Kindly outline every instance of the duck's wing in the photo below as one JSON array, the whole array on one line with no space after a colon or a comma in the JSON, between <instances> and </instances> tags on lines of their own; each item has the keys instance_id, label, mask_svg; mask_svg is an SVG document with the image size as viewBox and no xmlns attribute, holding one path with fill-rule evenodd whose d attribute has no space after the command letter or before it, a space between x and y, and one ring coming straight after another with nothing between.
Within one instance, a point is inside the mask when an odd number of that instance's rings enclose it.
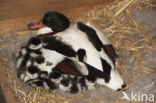
<instances>
[{"instance_id":1,"label":"duck's wing","mask_svg":"<svg viewBox=\"0 0 156 103\"><path fill-rule=\"evenodd\" d=\"M109 45L104 45L103 48L105 52L109 57L113 63L115 66L116 64L116 58L118 58L118 56L115 50L111 44L107 44Z\"/></svg>"},{"instance_id":2,"label":"duck's wing","mask_svg":"<svg viewBox=\"0 0 156 103\"><path fill-rule=\"evenodd\" d=\"M103 45L111 44L108 40L106 36L105 37L105 33L102 32L97 28L93 25L92 26L89 22L85 24L87 25L85 26L88 26L94 30L95 32L96 30L96 34L93 34L98 36L98 37L101 41Z\"/></svg>"},{"instance_id":3,"label":"duck's wing","mask_svg":"<svg viewBox=\"0 0 156 103\"><path fill-rule=\"evenodd\" d=\"M77 61L78 60L74 60L66 59L64 60L57 65L57 67L59 70L61 72L65 74L79 76L84 76L88 75L88 70L85 64Z\"/></svg>"},{"instance_id":4,"label":"duck's wing","mask_svg":"<svg viewBox=\"0 0 156 103\"><path fill-rule=\"evenodd\" d=\"M101 49L103 46L103 44L96 33L96 31L90 27L86 25L81 22L78 22L77 25L78 29L85 33L90 41L91 41L95 48L99 51L101 51Z\"/></svg>"},{"instance_id":5,"label":"duck's wing","mask_svg":"<svg viewBox=\"0 0 156 103\"><path fill-rule=\"evenodd\" d=\"M103 46L100 47L103 48L105 52L111 60L115 66L116 58L118 58L118 56L114 48L110 42L108 40L104 34L105 33L103 33L94 26L92 25L88 22L85 27L88 28L90 28L90 31L92 28L92 32L94 29L94 35L93 33L91 37L90 35L92 34L89 35L87 34L90 39L92 39L92 41L95 41L99 44ZM83 25L85 25L84 23ZM95 42L91 42L93 43Z\"/></svg>"},{"instance_id":6,"label":"duck's wing","mask_svg":"<svg viewBox=\"0 0 156 103\"><path fill-rule=\"evenodd\" d=\"M73 49L73 48L66 44L61 41L60 38L55 37L57 36L50 36L52 37L47 37L43 38L42 43L43 41L43 46L46 50L47 49L53 50L59 53L68 57L75 57L76 55L76 53Z\"/></svg>"},{"instance_id":7,"label":"duck's wing","mask_svg":"<svg viewBox=\"0 0 156 103\"><path fill-rule=\"evenodd\" d=\"M84 63L80 61L80 59L84 59L85 53L84 55L80 55L83 53L79 52L81 53L75 51L71 46L66 44L67 43L64 43L56 37L54 36L50 36L52 37L47 37L43 38L43 47L46 49L48 49L56 51L56 52L61 54L65 56L66 58L65 60L60 63L59 66L61 66L61 71L62 70L62 72L66 72L67 70L67 73L71 71L73 72L71 73L80 72L75 74L79 74L80 73L82 75L88 75L88 71L87 68ZM64 69L63 70L62 68L66 68ZM69 58L71 59L66 59L68 58ZM78 54L78 59L77 57Z\"/></svg>"}]
</instances>

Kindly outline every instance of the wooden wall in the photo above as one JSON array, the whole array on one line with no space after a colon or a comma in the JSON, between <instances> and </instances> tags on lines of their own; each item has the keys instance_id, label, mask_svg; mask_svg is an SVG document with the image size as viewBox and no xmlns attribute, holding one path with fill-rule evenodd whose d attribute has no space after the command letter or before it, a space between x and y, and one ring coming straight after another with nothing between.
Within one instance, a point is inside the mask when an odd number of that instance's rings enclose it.
<instances>
[{"instance_id":1,"label":"wooden wall","mask_svg":"<svg viewBox=\"0 0 156 103\"><path fill-rule=\"evenodd\" d=\"M114 0L0 0L0 29L9 29L13 31L19 31L26 30L27 26L28 23L33 22L38 20L42 17L45 12L50 11L54 11L52 10L59 11L65 13L68 17L73 18L79 16L88 11L92 9L96 6L101 5L111 4Z\"/></svg>"}]
</instances>

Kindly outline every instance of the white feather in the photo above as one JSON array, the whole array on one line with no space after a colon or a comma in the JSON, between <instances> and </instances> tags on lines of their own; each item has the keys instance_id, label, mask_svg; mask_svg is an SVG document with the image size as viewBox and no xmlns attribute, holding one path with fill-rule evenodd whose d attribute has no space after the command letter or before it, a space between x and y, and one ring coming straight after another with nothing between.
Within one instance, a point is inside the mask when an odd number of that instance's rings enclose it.
<instances>
[{"instance_id":1,"label":"white feather","mask_svg":"<svg viewBox=\"0 0 156 103\"><path fill-rule=\"evenodd\" d=\"M35 50L40 49L42 46L42 44L36 45L38 46L31 44L29 46L30 49Z\"/></svg>"},{"instance_id":2,"label":"white feather","mask_svg":"<svg viewBox=\"0 0 156 103\"><path fill-rule=\"evenodd\" d=\"M65 57L65 56L55 51L54 51L47 49L42 48L41 50L42 54L42 56L46 59L44 60L53 64L50 66L42 65L44 66L39 67L39 68L44 70L48 70L48 72L51 72L52 67L53 68L59 63L66 58Z\"/></svg>"},{"instance_id":3,"label":"white feather","mask_svg":"<svg viewBox=\"0 0 156 103\"><path fill-rule=\"evenodd\" d=\"M19 57L16 63L16 68L19 68L23 60L22 56L20 59Z\"/></svg>"},{"instance_id":4,"label":"white feather","mask_svg":"<svg viewBox=\"0 0 156 103\"><path fill-rule=\"evenodd\" d=\"M40 28L37 33L37 35L42 34L44 34L49 33L54 31L49 27L42 27L44 28Z\"/></svg>"},{"instance_id":5,"label":"white feather","mask_svg":"<svg viewBox=\"0 0 156 103\"><path fill-rule=\"evenodd\" d=\"M118 70L111 69L110 77L111 77L110 81L108 81L110 82L103 84L110 88L114 90L122 89L122 86L124 83L117 71Z\"/></svg>"},{"instance_id":6,"label":"white feather","mask_svg":"<svg viewBox=\"0 0 156 103\"><path fill-rule=\"evenodd\" d=\"M26 49L24 48L22 49L21 50L21 54L24 55L27 53Z\"/></svg>"}]
</instances>

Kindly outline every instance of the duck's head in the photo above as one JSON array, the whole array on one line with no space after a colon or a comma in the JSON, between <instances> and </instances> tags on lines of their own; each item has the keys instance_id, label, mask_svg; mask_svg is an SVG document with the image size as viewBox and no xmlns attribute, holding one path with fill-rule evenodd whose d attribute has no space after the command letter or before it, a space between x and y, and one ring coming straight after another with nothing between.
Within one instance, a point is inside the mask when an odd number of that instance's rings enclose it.
<instances>
[{"instance_id":1,"label":"duck's head","mask_svg":"<svg viewBox=\"0 0 156 103\"><path fill-rule=\"evenodd\" d=\"M52 32L59 32L63 31L69 27L70 23L69 19L64 15L58 12L54 11L50 12L48 12L44 15L43 20L42 18L39 22L35 23L32 23L28 24L28 28L31 30L37 30L45 28L46 29Z\"/></svg>"}]
</instances>

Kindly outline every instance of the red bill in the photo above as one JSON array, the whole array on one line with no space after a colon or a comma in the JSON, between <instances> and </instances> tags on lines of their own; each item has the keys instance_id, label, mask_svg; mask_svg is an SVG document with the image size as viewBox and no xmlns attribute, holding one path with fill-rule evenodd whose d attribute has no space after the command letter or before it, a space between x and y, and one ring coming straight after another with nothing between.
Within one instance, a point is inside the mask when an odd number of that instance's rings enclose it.
<instances>
[{"instance_id":1,"label":"red bill","mask_svg":"<svg viewBox=\"0 0 156 103\"><path fill-rule=\"evenodd\" d=\"M35 23L29 23L28 25L28 29L33 30L37 30L46 26L42 23L42 21Z\"/></svg>"}]
</instances>

